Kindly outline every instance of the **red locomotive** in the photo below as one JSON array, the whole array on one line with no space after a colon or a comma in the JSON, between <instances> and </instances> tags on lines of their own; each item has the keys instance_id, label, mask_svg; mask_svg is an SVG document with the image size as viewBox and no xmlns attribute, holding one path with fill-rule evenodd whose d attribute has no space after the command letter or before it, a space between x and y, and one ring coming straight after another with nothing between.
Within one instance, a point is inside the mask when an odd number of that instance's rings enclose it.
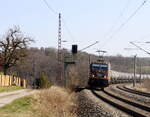
<instances>
[{"instance_id":1,"label":"red locomotive","mask_svg":"<svg viewBox=\"0 0 150 117\"><path fill-rule=\"evenodd\" d=\"M109 79L110 64L104 61L104 60L100 60L97 62L92 62L90 65L90 70L88 84L90 87L98 87L102 88L110 86L109 85L109 81L110 77Z\"/></svg>"}]
</instances>

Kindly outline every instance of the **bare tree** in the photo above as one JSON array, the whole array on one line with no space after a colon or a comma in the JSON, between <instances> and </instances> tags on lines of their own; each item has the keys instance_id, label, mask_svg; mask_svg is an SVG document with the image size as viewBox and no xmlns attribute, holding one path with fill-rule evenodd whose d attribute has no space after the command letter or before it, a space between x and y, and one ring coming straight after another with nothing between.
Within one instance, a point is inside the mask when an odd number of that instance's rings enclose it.
<instances>
[{"instance_id":1,"label":"bare tree","mask_svg":"<svg viewBox=\"0 0 150 117\"><path fill-rule=\"evenodd\" d=\"M21 31L20 32L20 28L15 26L14 28L9 29L5 37L1 40L0 41L0 62L1 60L0 65L2 66L5 76L7 73L8 69L16 65L16 63L26 57L26 50L28 46L31 43L29 42L33 42L33 40L29 37L25 37Z\"/></svg>"}]
</instances>

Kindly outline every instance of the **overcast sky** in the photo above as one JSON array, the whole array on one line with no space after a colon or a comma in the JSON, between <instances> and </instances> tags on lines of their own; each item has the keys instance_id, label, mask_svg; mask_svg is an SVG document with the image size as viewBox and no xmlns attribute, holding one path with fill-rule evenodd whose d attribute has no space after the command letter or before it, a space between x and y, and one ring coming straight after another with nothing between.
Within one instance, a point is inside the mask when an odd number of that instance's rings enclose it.
<instances>
[{"instance_id":1,"label":"overcast sky","mask_svg":"<svg viewBox=\"0 0 150 117\"><path fill-rule=\"evenodd\" d=\"M115 55L120 54L126 56L133 56L135 53L139 56L145 56L150 57L147 54L139 50L126 51L124 48L135 48L128 42L135 41L139 41L143 42L146 41L150 41L150 1L147 1L145 5L128 21L126 25L125 25L118 31L119 26L125 22L135 11L143 2L145 0L47 0L50 6L57 12L61 12L66 25L62 21L62 39L68 41L65 43L63 43L63 47L70 49L72 44L79 44L79 50L97 41L100 43L84 51L96 54L95 50L100 49L108 51L107 55ZM42 0L1 0L0 7L0 35L3 35L7 30L15 25L19 25L24 33L32 37L36 40L36 43L32 44L33 47L53 47L57 48L57 43L58 21L58 15L49 10ZM149 51L150 51L150 44L145 44L137 43L142 47ZM68 28L71 34L67 32Z\"/></svg>"}]
</instances>

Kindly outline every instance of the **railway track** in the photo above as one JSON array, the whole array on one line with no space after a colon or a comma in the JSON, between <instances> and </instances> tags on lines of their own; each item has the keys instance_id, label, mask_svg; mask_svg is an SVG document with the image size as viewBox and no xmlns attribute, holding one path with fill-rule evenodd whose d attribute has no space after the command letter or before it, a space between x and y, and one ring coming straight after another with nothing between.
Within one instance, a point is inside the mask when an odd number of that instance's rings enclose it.
<instances>
[{"instance_id":1,"label":"railway track","mask_svg":"<svg viewBox=\"0 0 150 117\"><path fill-rule=\"evenodd\" d=\"M125 87L126 86L115 86L119 89L130 93L135 94L146 97L150 97L150 93L146 93L146 92L139 91Z\"/></svg>"},{"instance_id":2,"label":"railway track","mask_svg":"<svg viewBox=\"0 0 150 117\"><path fill-rule=\"evenodd\" d=\"M108 89L104 89L106 90L100 91L92 90L91 93L92 91L93 95L105 102L122 111L126 113L131 116L136 117L149 117L150 115L150 107L143 105L137 102L133 102L127 99L116 95L112 92L108 91Z\"/></svg>"},{"instance_id":3,"label":"railway track","mask_svg":"<svg viewBox=\"0 0 150 117\"><path fill-rule=\"evenodd\" d=\"M113 86L111 86L108 88L112 91L110 92L114 92L114 93L119 95L130 100L131 101L133 101L138 102L142 104L150 107L150 98L148 97L143 96L139 95L129 92L122 90L117 88L117 85L111 85ZM118 85L119 86L123 87L123 85Z\"/></svg>"}]
</instances>

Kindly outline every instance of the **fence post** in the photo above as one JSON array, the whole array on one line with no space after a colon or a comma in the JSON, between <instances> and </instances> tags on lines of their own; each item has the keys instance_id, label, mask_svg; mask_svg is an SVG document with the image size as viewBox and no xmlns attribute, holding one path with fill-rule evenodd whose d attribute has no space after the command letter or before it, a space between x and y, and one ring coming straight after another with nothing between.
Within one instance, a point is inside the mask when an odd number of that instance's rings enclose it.
<instances>
[{"instance_id":1,"label":"fence post","mask_svg":"<svg viewBox=\"0 0 150 117\"><path fill-rule=\"evenodd\" d=\"M0 75L0 86L2 86L2 77L1 79L2 75Z\"/></svg>"}]
</instances>

